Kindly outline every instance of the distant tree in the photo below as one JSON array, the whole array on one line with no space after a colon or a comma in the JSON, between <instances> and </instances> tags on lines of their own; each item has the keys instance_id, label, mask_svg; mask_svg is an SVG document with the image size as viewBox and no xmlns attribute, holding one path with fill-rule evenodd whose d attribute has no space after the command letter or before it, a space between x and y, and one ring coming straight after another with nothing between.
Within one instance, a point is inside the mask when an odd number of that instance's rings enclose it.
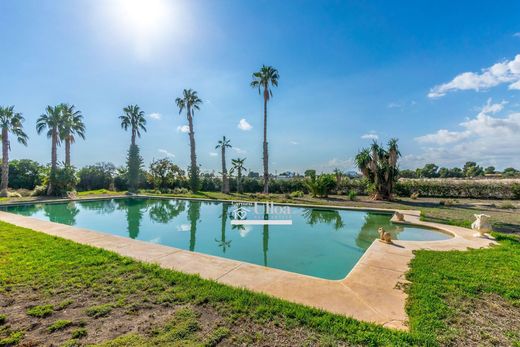
<instances>
[{"instance_id":1,"label":"distant tree","mask_svg":"<svg viewBox=\"0 0 520 347\"><path fill-rule=\"evenodd\" d=\"M198 97L197 92L191 89L184 89L182 97L176 98L175 101L179 110L180 115L185 108L186 110L186 115L189 129L190 151L190 162L189 171L190 185L192 192L198 191L200 183L199 180L199 168L197 164L195 142L195 136L193 122L193 118L196 110L199 110L202 103L202 100Z\"/></svg>"},{"instance_id":2,"label":"distant tree","mask_svg":"<svg viewBox=\"0 0 520 347\"><path fill-rule=\"evenodd\" d=\"M227 175L226 162L226 158L225 156L226 152L226 148L231 148L230 140L223 136L224 137L220 140L219 140L217 145L215 149L221 148L222 172L222 182L223 180L222 189L222 193L227 194L230 192L229 184L229 180Z\"/></svg>"},{"instance_id":3,"label":"distant tree","mask_svg":"<svg viewBox=\"0 0 520 347\"><path fill-rule=\"evenodd\" d=\"M185 172L181 169L170 160L166 158L162 159L156 160L151 163L148 172L150 181L155 189L160 189L173 188L177 180L184 176Z\"/></svg>"},{"instance_id":4,"label":"distant tree","mask_svg":"<svg viewBox=\"0 0 520 347\"><path fill-rule=\"evenodd\" d=\"M519 175L520 173L520 171L519 171L514 168L510 167L503 170L502 175L505 177L514 177Z\"/></svg>"},{"instance_id":5,"label":"distant tree","mask_svg":"<svg viewBox=\"0 0 520 347\"><path fill-rule=\"evenodd\" d=\"M248 176L246 177L251 178L259 178L260 176L261 175L257 172L253 171L249 171Z\"/></svg>"},{"instance_id":6,"label":"distant tree","mask_svg":"<svg viewBox=\"0 0 520 347\"><path fill-rule=\"evenodd\" d=\"M65 144L65 166L71 165L71 146L75 141L77 136L85 140L85 126L83 122L83 117L80 111L75 109L75 105L61 104L60 106L62 109L62 120L60 130L60 138Z\"/></svg>"},{"instance_id":7,"label":"distant tree","mask_svg":"<svg viewBox=\"0 0 520 347\"><path fill-rule=\"evenodd\" d=\"M470 162L466 162L463 168L463 172L465 177L469 177L469 178L473 177L482 176L484 175L484 170L479 166L478 166L476 162L468 161Z\"/></svg>"},{"instance_id":8,"label":"distant tree","mask_svg":"<svg viewBox=\"0 0 520 347\"><path fill-rule=\"evenodd\" d=\"M316 176L316 170L312 169L307 169L306 171L305 169L304 175L305 177L309 177Z\"/></svg>"},{"instance_id":9,"label":"distant tree","mask_svg":"<svg viewBox=\"0 0 520 347\"><path fill-rule=\"evenodd\" d=\"M57 147L60 143L60 131L63 119L63 109L61 105L55 106L47 106L46 113L41 115L37 120L36 127L37 133L40 134L47 128L47 137L51 139L51 166L47 189L47 195L54 195L54 186L56 183L57 157Z\"/></svg>"},{"instance_id":10,"label":"distant tree","mask_svg":"<svg viewBox=\"0 0 520 347\"><path fill-rule=\"evenodd\" d=\"M238 193L242 193L242 172L248 170L244 167L244 163L246 159L246 158L239 158L235 159L232 159L232 168L230 172L233 175L236 171L237 179L237 191Z\"/></svg>"},{"instance_id":11,"label":"distant tree","mask_svg":"<svg viewBox=\"0 0 520 347\"><path fill-rule=\"evenodd\" d=\"M28 137L23 130L23 126L22 124L24 120L22 114L14 111L14 106L10 106L6 107L0 107L0 121L2 146L2 171L0 187L0 196L7 196L8 183L9 179L9 155L10 147L9 134L13 134L18 142L26 146L27 144Z\"/></svg>"},{"instance_id":12,"label":"distant tree","mask_svg":"<svg viewBox=\"0 0 520 347\"><path fill-rule=\"evenodd\" d=\"M438 171L438 176L441 178L446 178L450 177L449 174L450 174L450 170L449 169L445 167L441 167Z\"/></svg>"},{"instance_id":13,"label":"distant tree","mask_svg":"<svg viewBox=\"0 0 520 347\"><path fill-rule=\"evenodd\" d=\"M401 155L398 148L397 139L391 139L388 144L387 150L374 141L370 149L366 148L361 150L356 156L355 161L359 169L368 180L375 191L374 199L379 200L388 200L392 199L393 189L398 177L398 159Z\"/></svg>"},{"instance_id":14,"label":"distant tree","mask_svg":"<svg viewBox=\"0 0 520 347\"><path fill-rule=\"evenodd\" d=\"M38 162L32 160L26 159L22 159L20 160L14 160L9 162L9 186L14 189L27 189L32 190L38 185L42 184L43 179L45 174L44 169Z\"/></svg>"},{"instance_id":15,"label":"distant tree","mask_svg":"<svg viewBox=\"0 0 520 347\"><path fill-rule=\"evenodd\" d=\"M116 174L116 167L111 163L105 162L101 162L81 168L78 172L79 182L77 186L78 190L90 190L105 189L114 190L114 181Z\"/></svg>"},{"instance_id":16,"label":"distant tree","mask_svg":"<svg viewBox=\"0 0 520 347\"><path fill-rule=\"evenodd\" d=\"M420 177L423 178L433 178L438 177L438 166L432 163L428 163L430 164L426 164L421 170L420 168Z\"/></svg>"},{"instance_id":17,"label":"distant tree","mask_svg":"<svg viewBox=\"0 0 520 347\"><path fill-rule=\"evenodd\" d=\"M406 169L404 170L400 170L399 173L399 177L406 178L417 178L417 175L415 170Z\"/></svg>"},{"instance_id":18,"label":"distant tree","mask_svg":"<svg viewBox=\"0 0 520 347\"><path fill-rule=\"evenodd\" d=\"M263 131L263 167L264 171L263 175L264 185L263 193L267 194L268 192L269 177L268 162L268 153L267 130L267 106L268 102L272 96L271 86L278 87L279 74L277 70L271 66L265 66L264 64L258 72L253 73L253 80L250 85L254 88L259 90L259 94L263 91L264 108Z\"/></svg>"},{"instance_id":19,"label":"distant tree","mask_svg":"<svg viewBox=\"0 0 520 347\"><path fill-rule=\"evenodd\" d=\"M490 167L486 167L484 171L486 175L487 174L495 174L496 172L496 170L494 166L488 166Z\"/></svg>"},{"instance_id":20,"label":"distant tree","mask_svg":"<svg viewBox=\"0 0 520 347\"><path fill-rule=\"evenodd\" d=\"M309 176L305 178L305 184L308 189L313 197L322 197L326 198L332 190L336 188L336 179L334 174L323 174L318 176L314 175Z\"/></svg>"},{"instance_id":21,"label":"distant tree","mask_svg":"<svg viewBox=\"0 0 520 347\"><path fill-rule=\"evenodd\" d=\"M453 178L459 178L464 177L464 173L462 169L457 167L453 167L455 168L449 169L449 173L448 177Z\"/></svg>"}]
</instances>

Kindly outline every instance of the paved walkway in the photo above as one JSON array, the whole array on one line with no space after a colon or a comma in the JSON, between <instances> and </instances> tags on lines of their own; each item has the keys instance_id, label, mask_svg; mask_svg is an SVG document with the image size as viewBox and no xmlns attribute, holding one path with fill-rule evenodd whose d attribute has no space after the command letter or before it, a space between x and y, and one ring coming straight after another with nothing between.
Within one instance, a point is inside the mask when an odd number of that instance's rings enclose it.
<instances>
[{"instance_id":1,"label":"paved walkway","mask_svg":"<svg viewBox=\"0 0 520 347\"><path fill-rule=\"evenodd\" d=\"M264 293L293 302L315 307L361 320L380 324L387 327L403 330L407 330L405 306L406 295L400 288L399 283L404 283L408 265L413 256L413 251L419 249L442 250L462 250L489 246L494 241L474 237L472 230L458 227L420 221L418 211L402 210L406 223L438 229L454 235L451 239L439 241L396 241L394 245L388 245L375 240L345 279L337 281L327 280L242 262L183 250L171 247L65 225L0 211L0 220L9 223L80 243L109 250L142 261L156 263L162 267L192 274L197 274L206 279L216 280L221 283ZM324 206L337 209L337 206Z\"/></svg>"}]
</instances>

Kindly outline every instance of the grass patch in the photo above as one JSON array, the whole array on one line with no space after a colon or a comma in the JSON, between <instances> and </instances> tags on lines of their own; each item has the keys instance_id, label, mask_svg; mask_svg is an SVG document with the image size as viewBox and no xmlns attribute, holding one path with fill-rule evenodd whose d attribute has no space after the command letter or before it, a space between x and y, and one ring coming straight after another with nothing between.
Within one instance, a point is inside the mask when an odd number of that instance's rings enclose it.
<instances>
[{"instance_id":1,"label":"grass patch","mask_svg":"<svg viewBox=\"0 0 520 347\"><path fill-rule=\"evenodd\" d=\"M72 338L75 339L80 339L87 336L88 334L86 329L81 327L79 328L78 328L73 331L72 332Z\"/></svg>"},{"instance_id":2,"label":"grass patch","mask_svg":"<svg viewBox=\"0 0 520 347\"><path fill-rule=\"evenodd\" d=\"M62 330L72 325L72 322L69 320L57 320L51 325L46 329L51 333L55 332L56 331Z\"/></svg>"},{"instance_id":3,"label":"grass patch","mask_svg":"<svg viewBox=\"0 0 520 347\"><path fill-rule=\"evenodd\" d=\"M77 192L78 196L98 195L122 195L126 192L112 191L105 189L99 189L97 190L93 190Z\"/></svg>"},{"instance_id":4,"label":"grass patch","mask_svg":"<svg viewBox=\"0 0 520 347\"><path fill-rule=\"evenodd\" d=\"M22 339L24 335L23 332L19 331L15 331L13 332L7 331L7 336L5 337L0 337L0 347L4 347L17 345ZM2 333L1 330L0 333Z\"/></svg>"},{"instance_id":5,"label":"grass patch","mask_svg":"<svg viewBox=\"0 0 520 347\"><path fill-rule=\"evenodd\" d=\"M0 325L1 325L5 324L7 320L7 316L4 314L0 314Z\"/></svg>"},{"instance_id":6,"label":"grass patch","mask_svg":"<svg viewBox=\"0 0 520 347\"><path fill-rule=\"evenodd\" d=\"M96 318L102 317L107 315L111 312L113 308L113 304L104 304L100 305L91 307L86 310L86 314L91 317Z\"/></svg>"},{"instance_id":7,"label":"grass patch","mask_svg":"<svg viewBox=\"0 0 520 347\"><path fill-rule=\"evenodd\" d=\"M265 345L289 344L298 345L306 338L302 334L312 335L317 342L325 335L338 343L349 345L426 345L434 343L433 339L414 333L400 332L266 296L204 280L199 277L160 268L156 265L142 263L105 251L0 222L0 292L18 300L27 292L31 293L30 299L48 303L52 302L55 306L67 298L82 296L83 300L75 300L75 310L85 316L73 318L85 321L84 328L90 330L90 326L98 326L96 315L106 325L117 319L117 324L128 323L130 331L136 314L149 307L147 315L152 314L158 317L170 317L173 309L173 319L161 321L157 318L148 321L151 333L121 335L114 329L111 341L88 340L88 343L102 343L106 346L132 346L150 345L152 340L156 345L173 344L173 340L194 344L202 344L224 338L225 329L215 330L223 325L229 330L229 341L239 341L242 334L262 330L263 338L261 343ZM126 314L123 309L129 305L137 307L137 313ZM237 320L242 325L249 327L247 331L235 330ZM170 293L168 300L160 302L166 293ZM114 305L123 308L115 313ZM215 334L212 339L207 339L211 331ZM209 327L209 331L203 332L203 327Z\"/></svg>"},{"instance_id":8,"label":"grass patch","mask_svg":"<svg viewBox=\"0 0 520 347\"><path fill-rule=\"evenodd\" d=\"M48 317L49 316L53 313L54 309L53 305L41 305L39 306L35 306L30 308L26 310L27 315L40 318Z\"/></svg>"},{"instance_id":9,"label":"grass patch","mask_svg":"<svg viewBox=\"0 0 520 347\"><path fill-rule=\"evenodd\" d=\"M466 345L476 345L487 344L488 340L484 334L480 338L468 335L471 330L471 320L477 316L482 308L483 301L494 300L496 305L500 302L504 309L519 312L520 302L520 246L519 236L496 234L496 238L500 241L500 245L487 249L476 249L465 251L438 252L423 250L417 251L406 278L412 282L408 290L409 296L407 307L410 318L410 325L412 330L437 339L443 345L465 342ZM484 333L486 323L493 330L493 325L501 325L505 331L492 330L493 339L499 339L499 344L514 345L520 342L514 335L505 333L508 329L520 331L520 320L506 323L500 321L500 315L485 317L478 328ZM460 317L467 317L462 321Z\"/></svg>"}]
</instances>

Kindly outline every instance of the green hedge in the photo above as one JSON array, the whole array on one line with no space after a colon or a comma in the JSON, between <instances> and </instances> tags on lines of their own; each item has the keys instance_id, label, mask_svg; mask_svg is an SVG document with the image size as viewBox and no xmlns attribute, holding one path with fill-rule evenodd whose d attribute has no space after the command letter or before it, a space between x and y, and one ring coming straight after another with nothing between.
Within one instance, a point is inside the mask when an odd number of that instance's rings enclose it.
<instances>
[{"instance_id":1,"label":"green hedge","mask_svg":"<svg viewBox=\"0 0 520 347\"><path fill-rule=\"evenodd\" d=\"M481 181L477 180L473 181L462 181L449 180L402 180L397 183L395 193L399 196L406 197L416 193L423 197L463 198L500 199L520 199L520 183L513 183L510 181L492 180Z\"/></svg>"}]
</instances>

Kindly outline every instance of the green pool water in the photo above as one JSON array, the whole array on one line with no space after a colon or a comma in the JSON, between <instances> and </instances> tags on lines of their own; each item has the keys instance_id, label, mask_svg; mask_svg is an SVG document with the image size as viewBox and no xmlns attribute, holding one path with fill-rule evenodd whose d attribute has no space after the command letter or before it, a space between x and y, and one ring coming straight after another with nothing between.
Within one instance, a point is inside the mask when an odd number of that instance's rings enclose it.
<instances>
[{"instance_id":1,"label":"green pool water","mask_svg":"<svg viewBox=\"0 0 520 347\"><path fill-rule=\"evenodd\" d=\"M292 225L232 225L234 207L230 203L197 201L176 199L126 198L91 201L10 206L1 208L5 211L131 238L256 264L322 278L335 280L344 278L378 235L377 229L382 226L393 235L393 239L410 240L440 240L450 238L447 234L428 229L396 225L390 222L391 215L382 213L315 208L290 207Z\"/></svg>"}]
</instances>

